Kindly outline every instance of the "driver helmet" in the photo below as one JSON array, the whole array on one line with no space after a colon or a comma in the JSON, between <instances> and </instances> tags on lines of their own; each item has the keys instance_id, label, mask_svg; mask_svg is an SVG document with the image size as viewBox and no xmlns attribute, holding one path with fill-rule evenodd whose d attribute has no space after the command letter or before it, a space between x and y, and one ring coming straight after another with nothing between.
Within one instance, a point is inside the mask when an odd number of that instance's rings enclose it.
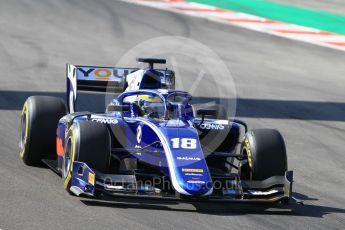
<instances>
[{"instance_id":1,"label":"driver helmet","mask_svg":"<svg viewBox=\"0 0 345 230\"><path fill-rule=\"evenodd\" d=\"M159 96L153 95L138 95L137 99L138 109L139 107L139 112L141 116L148 116L154 118L158 118L164 115L164 112L165 108L162 100Z\"/></svg>"}]
</instances>

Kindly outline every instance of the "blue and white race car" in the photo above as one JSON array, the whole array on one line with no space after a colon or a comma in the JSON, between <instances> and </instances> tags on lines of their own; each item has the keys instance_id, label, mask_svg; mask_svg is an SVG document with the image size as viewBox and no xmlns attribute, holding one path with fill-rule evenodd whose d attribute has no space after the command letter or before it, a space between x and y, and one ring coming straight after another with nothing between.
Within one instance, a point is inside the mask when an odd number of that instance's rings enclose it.
<instances>
[{"instance_id":1,"label":"blue and white race car","mask_svg":"<svg viewBox=\"0 0 345 230\"><path fill-rule=\"evenodd\" d=\"M64 187L70 194L99 197L104 195L128 197L163 198L168 199L208 201L235 201L276 202L289 203L296 200L292 197L293 172L287 170L287 159L284 139L277 130L263 129L248 131L245 123L238 120L229 120L224 108L218 107L194 109L191 96L188 92L175 90L175 76L172 70L154 68L154 64L165 64L165 59L139 58L138 61L148 63L148 67L144 69L107 67L99 67L67 65L67 104L60 98L44 96L30 96L24 104L21 118L20 143L20 156L26 165L38 165L44 163L64 179ZM108 105L104 113L76 112L75 106L79 90L111 92L115 98Z\"/></svg>"}]
</instances>

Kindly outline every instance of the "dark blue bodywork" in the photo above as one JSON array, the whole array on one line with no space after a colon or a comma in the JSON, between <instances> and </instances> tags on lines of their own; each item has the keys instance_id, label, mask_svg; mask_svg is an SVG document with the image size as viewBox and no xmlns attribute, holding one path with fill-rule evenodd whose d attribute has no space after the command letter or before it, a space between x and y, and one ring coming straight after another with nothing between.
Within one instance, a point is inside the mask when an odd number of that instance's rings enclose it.
<instances>
[{"instance_id":1,"label":"dark blue bodywork","mask_svg":"<svg viewBox=\"0 0 345 230\"><path fill-rule=\"evenodd\" d=\"M65 127L77 122L84 120L103 123L107 124L112 131L115 138L121 143L121 147L128 150L135 149L142 149L147 146L143 151L133 153L125 151L115 153L119 159L128 158L134 158L153 167L159 168L161 173L170 179L175 190L181 194L198 196L203 195L208 195L212 193L212 180L201 144L199 138L201 131L196 128L197 124L200 123L200 118L195 118L189 102L191 96L187 92L172 90L150 90L145 89L124 92L111 102L112 104L121 105L130 105L130 110L126 112L109 112L101 114L90 114L80 113L70 114L60 120L58 128L58 138L65 139ZM139 116L134 104L122 102L124 98L136 95L140 93L149 93L161 97L167 107L170 107L171 114L170 119L156 119ZM234 138L238 138L239 132L239 125L222 119L221 124L223 129L219 131L227 133L231 130ZM183 103L177 104L167 102L168 97L176 94L184 96L187 100ZM174 146L174 142L182 140L189 142L189 146ZM203 124L218 124L220 120L206 119ZM228 152L233 151L234 146L229 146ZM138 128L140 129L141 135L139 140ZM121 136L116 133L121 131ZM58 162L62 162L61 157Z\"/></svg>"},{"instance_id":2,"label":"dark blue bodywork","mask_svg":"<svg viewBox=\"0 0 345 230\"><path fill-rule=\"evenodd\" d=\"M69 65L67 69L67 93L68 105L70 113L61 119L58 125L57 137L64 146L67 132L72 125L84 120L106 124L111 132L113 137L112 150L112 157L119 160L128 159L134 159L154 168L171 181L174 189L180 194L198 196L210 195L213 191L212 180L200 136L211 131L223 133L232 140L225 138L221 146L226 146L226 151L231 153L235 148L239 135L239 125L227 120L205 119L196 118L191 103L192 96L187 92L175 90L171 87L161 88L165 86L170 86L174 81L172 72L153 69L153 65L146 69L134 71L127 76L127 89L111 102L111 105L129 106L129 110L124 112L107 112L100 114L76 112L74 110L78 89L100 89L102 86L92 74L93 69L89 67L77 67ZM159 119L141 116L138 110L138 104L134 101L124 101L125 98L135 97L141 94L148 94L160 98L165 108L165 117ZM59 154L58 159L58 166L61 170L63 166L63 155ZM181 100L176 102L169 99L178 96ZM112 79L117 81L115 74ZM103 69L105 73L111 70ZM217 130L211 130L216 126Z\"/></svg>"},{"instance_id":3,"label":"dark blue bodywork","mask_svg":"<svg viewBox=\"0 0 345 230\"><path fill-rule=\"evenodd\" d=\"M153 69L153 63L165 63L164 59L141 59L140 60L149 63L149 68L144 69L128 68L82 66L67 65L67 98L69 114L60 119L57 128L57 166L47 161L47 165L65 178L65 188L76 195L84 195L95 196L100 193L109 195L124 196L187 199L229 201L254 201L273 202L277 201L290 202L294 200L292 196L292 171L286 171L284 176L274 176L262 181L254 181L241 177L241 169L250 164L250 149L247 149L247 154L243 154L241 150L237 151L240 141L240 134L248 134L247 124L238 120L229 121L225 111L225 116L218 116L215 109L203 108L196 112L192 104L192 96L187 92L174 89L175 80L173 71L168 69ZM93 127L101 127L107 137L107 143L101 152L106 158L102 158L107 166L99 171L91 166L94 159L92 154L95 150L76 153L88 153L88 162L83 162L82 158L75 158L76 146L91 142L74 141L71 149L71 139L81 134L81 129L74 133L74 127L81 127L83 123L89 125L83 130L84 134ZM83 112L76 112L75 107L78 90L99 91L103 92L114 93L114 97L103 113ZM141 104L142 96L149 98L159 99L160 110L154 111L158 114L146 113ZM151 184L142 184L143 181L153 182L158 178L160 182ZM165 182L169 182L173 186L164 188ZM98 141L103 139L97 134ZM91 139L97 137L90 135ZM115 93L120 93L117 97ZM99 123L104 125L94 125Z\"/></svg>"}]
</instances>

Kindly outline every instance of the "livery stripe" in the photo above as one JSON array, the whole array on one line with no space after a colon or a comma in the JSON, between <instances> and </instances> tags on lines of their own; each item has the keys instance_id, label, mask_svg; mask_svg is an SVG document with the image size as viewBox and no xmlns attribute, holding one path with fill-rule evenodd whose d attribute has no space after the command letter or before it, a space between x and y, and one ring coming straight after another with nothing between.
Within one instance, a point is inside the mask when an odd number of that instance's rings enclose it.
<instances>
[{"instance_id":1,"label":"livery stripe","mask_svg":"<svg viewBox=\"0 0 345 230\"><path fill-rule=\"evenodd\" d=\"M172 152L169 146L168 140L165 137L161 132L155 125L148 121L144 119L138 117L138 118L134 119L141 122L153 129L161 141L166 157L168 163L170 176L175 190L181 194L187 195L191 195L180 186L177 180L177 176L175 170L175 166L174 164Z\"/></svg>"},{"instance_id":2,"label":"livery stripe","mask_svg":"<svg viewBox=\"0 0 345 230\"><path fill-rule=\"evenodd\" d=\"M191 194L184 190L179 184L177 180L177 175L175 169L176 169L173 157L172 151L169 144L169 140L167 140L164 134L152 123L142 118L138 117L134 119L141 122L142 122L147 125L154 130L157 135L161 141L166 157L168 163L170 176L174 187L176 191L180 193L180 194L191 195ZM213 192L213 188L212 186L210 190L209 190L204 194L201 196L207 196L212 194Z\"/></svg>"}]
</instances>

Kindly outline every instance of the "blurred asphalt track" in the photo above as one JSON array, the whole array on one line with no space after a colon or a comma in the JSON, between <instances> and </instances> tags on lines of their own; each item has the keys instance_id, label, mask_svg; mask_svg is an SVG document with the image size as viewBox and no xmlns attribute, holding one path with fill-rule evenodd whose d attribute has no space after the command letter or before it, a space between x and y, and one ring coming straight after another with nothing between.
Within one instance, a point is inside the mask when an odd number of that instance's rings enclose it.
<instances>
[{"instance_id":1,"label":"blurred asphalt track","mask_svg":"<svg viewBox=\"0 0 345 230\"><path fill-rule=\"evenodd\" d=\"M345 133L345 52L334 50L194 18L112 0L23 1L4 0L0 2L0 164L0 229L211 229L342 229L345 225L345 159L344 155ZM179 204L172 202L165 202L134 200L92 200L70 196L64 191L61 179L48 169L26 167L20 160L18 150L18 132L20 109L26 97L35 94L54 95L64 97L65 83L65 63L112 66L131 47L147 39L166 35L178 35L197 40L214 50L224 61L233 75L238 96L237 117L248 122L251 128L278 128L286 139L289 167L295 171L295 196L306 201L303 206L215 204ZM84 93L81 104L97 106L105 101L99 96ZM207 96L212 94L206 85L198 90Z\"/></svg>"}]
</instances>

